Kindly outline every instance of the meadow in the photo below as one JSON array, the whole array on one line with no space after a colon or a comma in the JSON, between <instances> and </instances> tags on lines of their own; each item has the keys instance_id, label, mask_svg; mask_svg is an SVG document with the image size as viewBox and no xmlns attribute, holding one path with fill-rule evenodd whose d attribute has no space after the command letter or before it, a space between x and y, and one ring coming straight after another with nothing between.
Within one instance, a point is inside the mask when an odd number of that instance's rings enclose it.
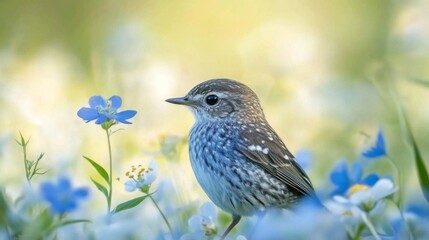
<instances>
[{"instance_id":1,"label":"meadow","mask_svg":"<svg viewBox=\"0 0 429 240\"><path fill-rule=\"evenodd\" d=\"M429 105L429 2L421 0L404 1L374 0L351 1L337 0L309 2L292 0L218 1L61 1L47 0L36 2L19 0L0 2L0 239L218 239L231 220L229 215L213 205L196 181L189 162L188 135L194 121L191 110L166 103L164 99L183 96L196 84L212 78L230 78L245 83L258 94L268 120L309 175L319 197L329 211L323 210L305 201L293 211L271 210L259 223L256 216L243 219L226 239L427 239L429 235L429 141L428 137Z\"/></svg>"}]
</instances>

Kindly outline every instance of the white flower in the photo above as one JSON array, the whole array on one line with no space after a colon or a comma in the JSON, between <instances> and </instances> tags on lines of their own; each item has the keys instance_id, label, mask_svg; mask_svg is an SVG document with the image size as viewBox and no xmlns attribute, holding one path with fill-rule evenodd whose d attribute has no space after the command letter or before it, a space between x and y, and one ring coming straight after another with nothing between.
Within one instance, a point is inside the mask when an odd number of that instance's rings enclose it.
<instances>
[{"instance_id":1,"label":"white flower","mask_svg":"<svg viewBox=\"0 0 429 240\"><path fill-rule=\"evenodd\" d=\"M139 165L137 167L133 165L129 171L127 171L125 175L129 178L124 184L125 190L129 192L132 192L138 189L142 191L147 193L151 185L155 180L158 172L158 165L156 161L152 160L149 164L147 168L141 167L143 166Z\"/></svg>"},{"instance_id":2,"label":"white flower","mask_svg":"<svg viewBox=\"0 0 429 240\"><path fill-rule=\"evenodd\" d=\"M128 192L133 192L138 188L139 182L138 182L133 179L129 179L131 180L127 180L124 184L125 190Z\"/></svg>"},{"instance_id":3,"label":"white flower","mask_svg":"<svg viewBox=\"0 0 429 240\"><path fill-rule=\"evenodd\" d=\"M394 193L397 189L394 184L391 180L386 178L382 178L377 181L374 186L355 191L353 191L353 186L349 191L349 200L351 204L358 206L363 210L368 212L373 209L376 203L380 200Z\"/></svg>"},{"instance_id":4,"label":"white flower","mask_svg":"<svg viewBox=\"0 0 429 240\"><path fill-rule=\"evenodd\" d=\"M199 210L199 214L193 215L188 221L191 232L186 234L181 237L181 240L196 239L203 239L204 236L215 236L217 233L216 224L217 214L217 210L213 203L207 202L201 206Z\"/></svg>"},{"instance_id":5,"label":"white flower","mask_svg":"<svg viewBox=\"0 0 429 240\"><path fill-rule=\"evenodd\" d=\"M347 200L344 201L344 198L338 198L340 199L335 199L335 201L330 201L325 203L325 205L329 211L333 213L335 215L339 216L343 222L350 224L355 224L360 221L361 215L361 210L357 207L352 205L346 204Z\"/></svg>"},{"instance_id":6,"label":"white flower","mask_svg":"<svg viewBox=\"0 0 429 240\"><path fill-rule=\"evenodd\" d=\"M340 216L344 222L355 223L360 220L363 213L374 213L376 206L380 206L379 210L383 207L379 204L381 200L395 192L397 188L395 187L393 183L390 179L382 178L377 181L374 186L370 187L365 185L357 184L351 187L348 192L348 197L345 197L337 195L333 197L333 201L328 202L326 205L329 210L333 213Z\"/></svg>"},{"instance_id":7,"label":"white flower","mask_svg":"<svg viewBox=\"0 0 429 240\"><path fill-rule=\"evenodd\" d=\"M150 185L155 181L158 171L158 165L156 161L154 160L153 160L149 163L148 168L145 172L143 176L144 179L143 184Z\"/></svg>"},{"instance_id":8,"label":"white flower","mask_svg":"<svg viewBox=\"0 0 429 240\"><path fill-rule=\"evenodd\" d=\"M238 235L236 238L236 240L247 240L247 238L246 237L242 235Z\"/></svg>"}]
</instances>

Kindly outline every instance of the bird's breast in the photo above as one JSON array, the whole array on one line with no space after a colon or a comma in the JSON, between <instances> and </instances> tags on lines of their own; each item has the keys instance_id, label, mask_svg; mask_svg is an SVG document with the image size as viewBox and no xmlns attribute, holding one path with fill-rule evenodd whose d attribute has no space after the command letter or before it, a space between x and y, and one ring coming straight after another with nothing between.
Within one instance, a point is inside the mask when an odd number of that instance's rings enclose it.
<instances>
[{"instance_id":1,"label":"bird's breast","mask_svg":"<svg viewBox=\"0 0 429 240\"><path fill-rule=\"evenodd\" d=\"M201 164L209 167L214 164L224 165L229 163L228 159L233 159L232 155L234 154L234 139L237 135L229 125L225 124L219 124L207 123L205 124L195 124L191 131L189 140L189 144L191 160L192 164Z\"/></svg>"}]
</instances>

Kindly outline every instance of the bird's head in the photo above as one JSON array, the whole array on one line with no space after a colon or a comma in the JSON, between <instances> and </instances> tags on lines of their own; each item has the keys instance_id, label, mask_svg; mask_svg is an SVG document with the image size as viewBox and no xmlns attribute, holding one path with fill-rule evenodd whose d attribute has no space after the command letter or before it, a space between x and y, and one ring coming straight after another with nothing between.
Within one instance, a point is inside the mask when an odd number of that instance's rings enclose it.
<instances>
[{"instance_id":1,"label":"bird's head","mask_svg":"<svg viewBox=\"0 0 429 240\"><path fill-rule=\"evenodd\" d=\"M171 98L166 100L167 102L176 104L185 105L191 107L195 116L197 121L224 120L248 121L252 122L263 121L265 118L257 96L249 87L237 81L226 79L213 79L201 83L195 86L186 96L177 98Z\"/></svg>"}]
</instances>

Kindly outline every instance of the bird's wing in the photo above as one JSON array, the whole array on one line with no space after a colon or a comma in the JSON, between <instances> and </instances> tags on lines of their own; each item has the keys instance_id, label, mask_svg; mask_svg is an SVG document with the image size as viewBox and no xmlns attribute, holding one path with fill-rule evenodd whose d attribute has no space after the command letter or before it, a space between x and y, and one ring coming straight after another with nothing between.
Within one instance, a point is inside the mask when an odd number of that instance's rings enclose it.
<instances>
[{"instance_id":1,"label":"bird's wing","mask_svg":"<svg viewBox=\"0 0 429 240\"><path fill-rule=\"evenodd\" d=\"M298 195L305 196L311 196L314 194L314 190L310 180L304 171L295 160L292 154L288 150L285 145L271 127L267 126L262 129L257 129L260 131L250 130L242 131L240 138L245 141L240 141L237 146L237 150L242 154L254 162L260 165L264 169L278 179L287 185L293 191Z\"/></svg>"}]
</instances>

